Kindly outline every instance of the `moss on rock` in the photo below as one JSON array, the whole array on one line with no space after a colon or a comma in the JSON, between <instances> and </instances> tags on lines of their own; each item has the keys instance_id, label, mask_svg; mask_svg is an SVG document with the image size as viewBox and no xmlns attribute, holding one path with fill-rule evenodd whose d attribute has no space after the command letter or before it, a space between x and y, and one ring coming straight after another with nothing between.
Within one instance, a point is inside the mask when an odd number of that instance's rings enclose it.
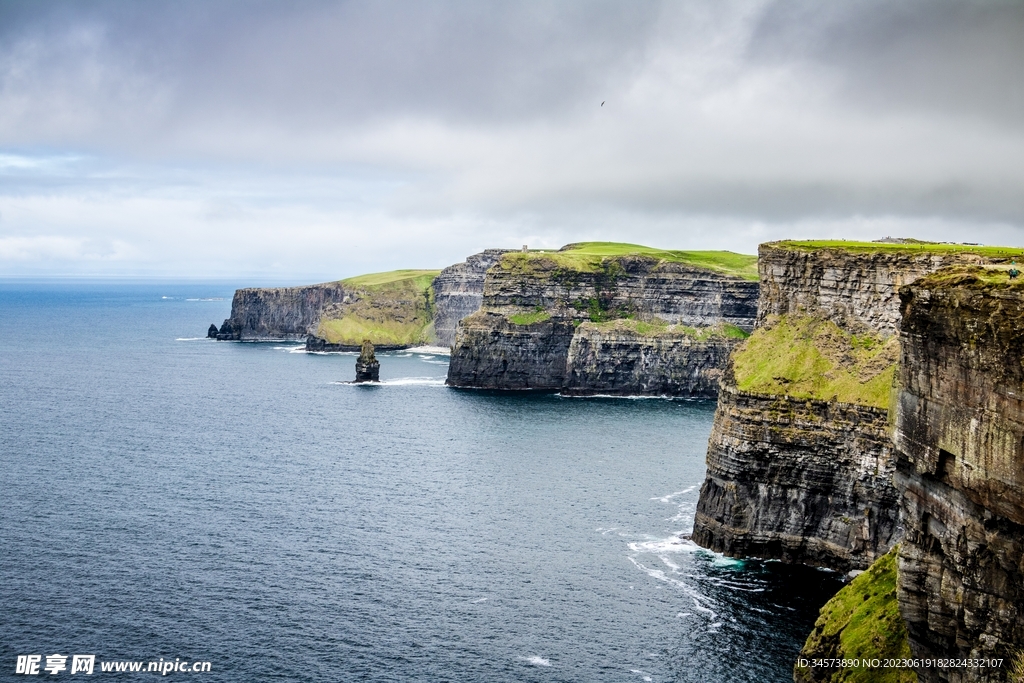
<instances>
[{"instance_id":1,"label":"moss on rock","mask_svg":"<svg viewBox=\"0 0 1024 683\"><path fill-rule=\"evenodd\" d=\"M835 659L880 660L911 657L906 628L899 611L896 592L898 546L880 558L843 588L822 608L814 629L807 639L794 669L794 680L798 683L916 683L917 673L908 669L873 667L823 667L801 666L804 662L812 663L816 659Z\"/></svg>"},{"instance_id":2,"label":"moss on rock","mask_svg":"<svg viewBox=\"0 0 1024 683\"><path fill-rule=\"evenodd\" d=\"M886 338L873 333L854 334L841 328L833 322L809 316L782 315L770 319L766 325L756 330L733 354L733 368L737 387L744 392L838 401L887 409L891 386L899 353L898 336Z\"/></svg>"},{"instance_id":3,"label":"moss on rock","mask_svg":"<svg viewBox=\"0 0 1024 683\"><path fill-rule=\"evenodd\" d=\"M358 276L341 281L346 293L344 302L332 304L324 309L316 335L333 344L360 346L365 339L376 345L393 346L410 346L433 343L433 291L430 284L440 271L434 270L402 270Z\"/></svg>"}]
</instances>

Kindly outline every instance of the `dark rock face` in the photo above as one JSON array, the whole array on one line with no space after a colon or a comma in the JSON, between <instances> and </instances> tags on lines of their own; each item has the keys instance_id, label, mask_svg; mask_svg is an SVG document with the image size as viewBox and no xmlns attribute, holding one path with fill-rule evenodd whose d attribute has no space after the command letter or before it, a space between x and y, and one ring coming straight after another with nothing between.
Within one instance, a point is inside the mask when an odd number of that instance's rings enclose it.
<instances>
[{"instance_id":1,"label":"dark rock face","mask_svg":"<svg viewBox=\"0 0 1024 683\"><path fill-rule=\"evenodd\" d=\"M727 377L719 397L707 458L708 470L696 510L693 539L697 544L732 557L760 557L833 568L842 571L865 568L890 549L897 535L899 495L891 483L894 467L885 411L871 407L833 402L741 393Z\"/></svg>"},{"instance_id":2,"label":"dark rock face","mask_svg":"<svg viewBox=\"0 0 1024 683\"><path fill-rule=\"evenodd\" d=\"M609 330L589 325L590 319L612 319L627 316L702 327L733 325L749 331L756 315L757 283L707 270L644 256L626 256L607 259L602 270L567 270L554 261L535 260L529 269L506 268L504 260L486 272L481 311L462 320L457 329L447 382L450 386L485 389L546 389L581 395L598 393L714 396L716 379L733 342L720 336L702 341L683 333L653 337L622 330Z\"/></svg>"},{"instance_id":3,"label":"dark rock face","mask_svg":"<svg viewBox=\"0 0 1024 683\"><path fill-rule=\"evenodd\" d=\"M754 282L679 263L665 262L646 256L633 255L608 259L608 268L596 272L566 271L556 263L539 262L527 274L514 269L492 268L486 275L482 307L486 310L500 312L516 312L543 309L555 316L580 321L588 320L593 312L627 313L640 317L655 316L668 322L696 326L732 324L746 331L752 330L757 309L758 285Z\"/></svg>"},{"instance_id":4,"label":"dark rock face","mask_svg":"<svg viewBox=\"0 0 1024 683\"><path fill-rule=\"evenodd\" d=\"M275 288L250 288L236 290L232 303L231 317L225 320L216 338L228 340L251 340L302 339L315 332L325 305L343 302L346 291L339 281L303 287Z\"/></svg>"},{"instance_id":5,"label":"dark rock face","mask_svg":"<svg viewBox=\"0 0 1024 683\"><path fill-rule=\"evenodd\" d=\"M517 325L500 314L480 311L462 320L449 367L447 383L451 386L467 388L483 388L505 390L560 390L565 378L567 353L575 330L572 321L550 319L526 325Z\"/></svg>"},{"instance_id":6,"label":"dark rock face","mask_svg":"<svg viewBox=\"0 0 1024 683\"><path fill-rule=\"evenodd\" d=\"M646 395L714 397L718 395L719 382L730 352L739 340L723 338L698 339L688 332L643 334L622 326L610 329L591 323L582 323L573 335L568 351L562 394L568 395Z\"/></svg>"},{"instance_id":7,"label":"dark rock face","mask_svg":"<svg viewBox=\"0 0 1024 683\"><path fill-rule=\"evenodd\" d=\"M889 336L897 331L900 307L898 291L900 287L938 269L957 264L976 264L986 262L984 256L968 253L951 253L935 254L893 251L863 252L836 248L830 249L801 250L769 243L759 247L760 299L758 309L758 325L762 325L769 316L790 313L800 313L828 319L842 327L856 332L866 328Z\"/></svg>"},{"instance_id":8,"label":"dark rock face","mask_svg":"<svg viewBox=\"0 0 1024 683\"><path fill-rule=\"evenodd\" d=\"M356 362L356 376L355 383L374 382L379 382L379 373L380 363L375 357L373 344L368 340L364 340L361 348L361 352Z\"/></svg>"},{"instance_id":9,"label":"dark rock face","mask_svg":"<svg viewBox=\"0 0 1024 683\"><path fill-rule=\"evenodd\" d=\"M903 515L906 532L900 555L899 605L909 631L911 647L916 657L1009 658L1024 646L1024 289L1019 286L985 287L968 275L959 279L929 278L901 290L903 312L900 386L896 412L897 485L904 490ZM999 668L918 669L921 682L1009 681L1007 666Z\"/></svg>"},{"instance_id":10,"label":"dark rock face","mask_svg":"<svg viewBox=\"0 0 1024 683\"><path fill-rule=\"evenodd\" d=\"M507 250L497 249L489 249L469 257L464 262L450 266L442 270L432 284L434 292L434 328L438 345L449 347L455 343L456 328L460 320L480 309L483 297L485 275L488 269L496 263Z\"/></svg>"},{"instance_id":11,"label":"dark rock face","mask_svg":"<svg viewBox=\"0 0 1024 683\"><path fill-rule=\"evenodd\" d=\"M898 493L891 482L896 460L886 435L886 412L875 408L832 401L804 401L775 396L743 394L728 380L721 394L707 456L708 472L697 507L693 536L696 543L735 557L755 556L841 569L862 569L889 550L898 537ZM769 325L771 316L798 314L827 319L852 332L895 333L900 317L898 287L950 263L977 261L977 254L926 255L887 251L862 253L838 249L801 250L767 243L759 248L760 295L757 326Z\"/></svg>"},{"instance_id":12,"label":"dark rock face","mask_svg":"<svg viewBox=\"0 0 1024 683\"><path fill-rule=\"evenodd\" d=\"M207 338L216 339L219 333L218 327L212 323L208 329Z\"/></svg>"}]
</instances>

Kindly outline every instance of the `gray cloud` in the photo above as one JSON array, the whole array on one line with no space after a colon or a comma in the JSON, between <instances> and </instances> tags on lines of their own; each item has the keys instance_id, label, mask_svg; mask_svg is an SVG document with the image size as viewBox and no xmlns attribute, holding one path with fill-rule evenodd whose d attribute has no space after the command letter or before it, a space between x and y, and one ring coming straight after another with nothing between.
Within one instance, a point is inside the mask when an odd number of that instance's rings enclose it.
<instances>
[{"instance_id":1,"label":"gray cloud","mask_svg":"<svg viewBox=\"0 0 1024 683\"><path fill-rule=\"evenodd\" d=\"M586 238L645 240L666 246L753 249L759 240L793 235L862 238L889 231L943 239L1021 241L1024 212L1024 3L978 0L973 2L850 0L840 3L759 1L496 3L456 2L0 2L0 265L12 272L77 268L200 273L213 269L286 273L367 270L417 256L442 266L479 247L528 241L547 246Z\"/></svg>"}]
</instances>

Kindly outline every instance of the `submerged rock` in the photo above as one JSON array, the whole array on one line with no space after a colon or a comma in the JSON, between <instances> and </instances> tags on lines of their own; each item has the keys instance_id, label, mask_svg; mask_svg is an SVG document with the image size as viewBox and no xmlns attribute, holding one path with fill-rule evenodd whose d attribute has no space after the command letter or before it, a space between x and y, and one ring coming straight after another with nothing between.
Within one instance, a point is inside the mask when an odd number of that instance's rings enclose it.
<instances>
[{"instance_id":1,"label":"submerged rock","mask_svg":"<svg viewBox=\"0 0 1024 683\"><path fill-rule=\"evenodd\" d=\"M368 340L364 340L361 348L361 352L356 362L356 383L373 382L379 382L379 373L380 363L376 359L374 355L374 345Z\"/></svg>"}]
</instances>

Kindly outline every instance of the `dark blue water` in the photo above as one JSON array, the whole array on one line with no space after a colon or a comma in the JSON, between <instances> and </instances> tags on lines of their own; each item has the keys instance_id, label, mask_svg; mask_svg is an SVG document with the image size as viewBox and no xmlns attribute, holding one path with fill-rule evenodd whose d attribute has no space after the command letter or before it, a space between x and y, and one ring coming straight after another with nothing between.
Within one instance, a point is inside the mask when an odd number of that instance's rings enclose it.
<instances>
[{"instance_id":1,"label":"dark blue water","mask_svg":"<svg viewBox=\"0 0 1024 683\"><path fill-rule=\"evenodd\" d=\"M232 289L216 285L115 286L0 285L0 679L24 680L14 674L17 654L96 654L98 660L210 660L210 673L171 673L168 678L212 681L787 681L799 646L837 582L827 573L721 559L686 542L700 483L714 405L704 402L511 396L461 392L443 387L447 359L427 354L381 354L383 387L344 385L355 373L352 355L307 355L291 345L219 343L195 338L228 314ZM102 674L97 663L95 676L152 679L156 674Z\"/></svg>"}]
</instances>

